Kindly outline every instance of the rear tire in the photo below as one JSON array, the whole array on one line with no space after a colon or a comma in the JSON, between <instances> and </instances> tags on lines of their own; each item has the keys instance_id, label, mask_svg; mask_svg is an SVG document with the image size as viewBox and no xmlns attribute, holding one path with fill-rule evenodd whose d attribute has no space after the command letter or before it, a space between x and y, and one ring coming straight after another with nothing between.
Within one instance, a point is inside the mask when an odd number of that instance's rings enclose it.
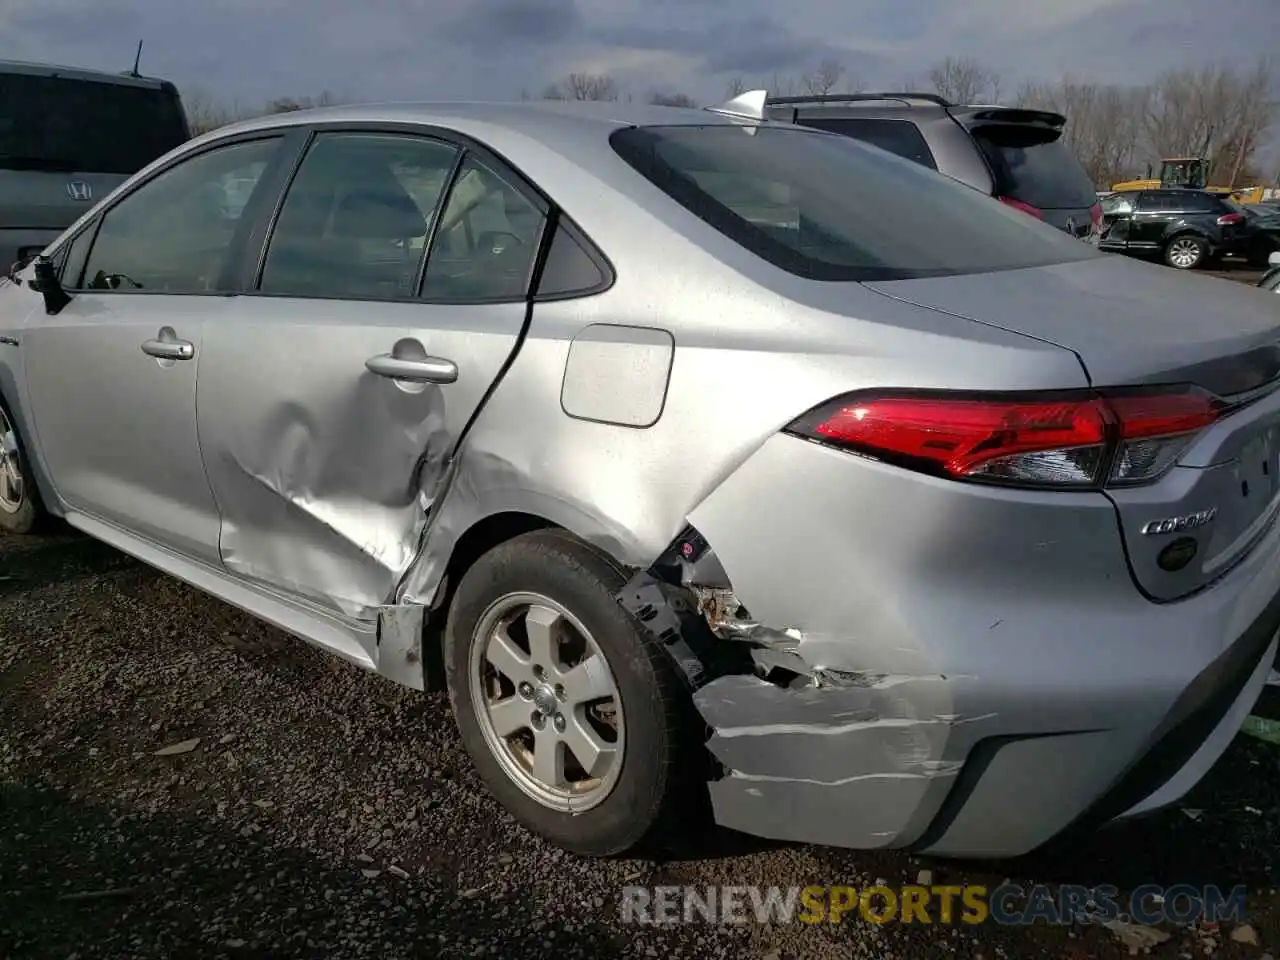
<instances>
[{"instance_id":1,"label":"rear tire","mask_svg":"<svg viewBox=\"0 0 1280 960\"><path fill-rule=\"evenodd\" d=\"M17 431L16 421L4 401L0 399L0 532L20 535L35 532L44 520L46 515L37 490L21 438Z\"/></svg>"},{"instance_id":2,"label":"rear tire","mask_svg":"<svg viewBox=\"0 0 1280 960\"><path fill-rule=\"evenodd\" d=\"M692 810L696 763L691 762L692 705L664 647L620 606L614 595L626 578L610 559L562 531L541 529L498 545L476 561L461 579L449 610L443 657L451 702L463 743L491 793L523 826L563 849L586 856L614 856L634 849L671 826L676 810Z\"/></svg>"},{"instance_id":3,"label":"rear tire","mask_svg":"<svg viewBox=\"0 0 1280 960\"><path fill-rule=\"evenodd\" d=\"M1207 242L1202 238L1192 234L1183 234L1170 239L1163 250L1163 258L1166 265L1181 270L1191 270L1201 265L1208 259L1209 249Z\"/></svg>"}]
</instances>

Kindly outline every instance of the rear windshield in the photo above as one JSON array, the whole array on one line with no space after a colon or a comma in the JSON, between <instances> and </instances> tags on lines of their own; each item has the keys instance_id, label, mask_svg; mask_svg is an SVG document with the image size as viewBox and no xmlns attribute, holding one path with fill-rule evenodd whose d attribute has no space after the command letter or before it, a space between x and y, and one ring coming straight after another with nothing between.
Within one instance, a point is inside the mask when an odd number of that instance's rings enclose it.
<instances>
[{"instance_id":1,"label":"rear windshield","mask_svg":"<svg viewBox=\"0 0 1280 960\"><path fill-rule=\"evenodd\" d=\"M795 127L711 125L622 128L611 135L612 148L628 163L677 202L728 237L777 266L812 280L871 281L987 272L1082 260L1101 255L1059 230L927 168L843 136Z\"/></svg>"},{"instance_id":2,"label":"rear windshield","mask_svg":"<svg viewBox=\"0 0 1280 960\"><path fill-rule=\"evenodd\" d=\"M1039 128L1024 128L1009 125L1000 127L977 128L974 137L992 169L996 182L996 192L1041 209L1089 208L1097 201L1095 187L1078 160L1060 138L1046 141Z\"/></svg>"},{"instance_id":3,"label":"rear windshield","mask_svg":"<svg viewBox=\"0 0 1280 960\"><path fill-rule=\"evenodd\" d=\"M132 174L189 138L179 98L172 92L131 85L20 74L0 74L0 168L93 173Z\"/></svg>"}]
</instances>

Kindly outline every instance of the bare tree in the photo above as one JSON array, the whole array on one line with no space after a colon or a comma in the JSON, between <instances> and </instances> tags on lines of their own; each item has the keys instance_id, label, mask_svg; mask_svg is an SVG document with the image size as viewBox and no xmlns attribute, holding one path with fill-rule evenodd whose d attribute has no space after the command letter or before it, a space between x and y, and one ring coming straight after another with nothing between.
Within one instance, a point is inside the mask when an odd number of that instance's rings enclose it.
<instances>
[{"instance_id":1,"label":"bare tree","mask_svg":"<svg viewBox=\"0 0 1280 960\"><path fill-rule=\"evenodd\" d=\"M198 136L250 115L235 104L228 105L217 100L206 91L199 88L188 88L182 95L183 104L193 136Z\"/></svg>"},{"instance_id":2,"label":"bare tree","mask_svg":"<svg viewBox=\"0 0 1280 960\"><path fill-rule=\"evenodd\" d=\"M835 59L824 59L813 72L802 76L800 82L806 94L817 96L827 95L833 92L846 72L845 67Z\"/></svg>"},{"instance_id":3,"label":"bare tree","mask_svg":"<svg viewBox=\"0 0 1280 960\"><path fill-rule=\"evenodd\" d=\"M732 99L746 92L748 88L746 80L740 76L736 76L730 80L726 86L726 99Z\"/></svg>"},{"instance_id":4,"label":"bare tree","mask_svg":"<svg viewBox=\"0 0 1280 960\"><path fill-rule=\"evenodd\" d=\"M1270 63L1263 58L1252 68L1242 71L1223 64L1167 71L1151 87L1142 120L1143 146L1154 159L1180 155L1205 157L1212 185L1233 186L1264 143L1275 122L1277 109Z\"/></svg>"},{"instance_id":5,"label":"bare tree","mask_svg":"<svg viewBox=\"0 0 1280 960\"><path fill-rule=\"evenodd\" d=\"M619 89L615 80L610 75L573 72L569 74L561 81L547 90L555 89L559 96L549 96L544 92L545 99L567 99L583 101L615 101L619 99Z\"/></svg>"},{"instance_id":6,"label":"bare tree","mask_svg":"<svg viewBox=\"0 0 1280 960\"><path fill-rule=\"evenodd\" d=\"M1051 110L1067 117L1063 140L1080 161L1096 185L1104 187L1138 172L1140 128L1148 94L1147 89L1094 84L1068 75L1055 84L1026 83L1016 93L1014 100L1017 106Z\"/></svg>"},{"instance_id":7,"label":"bare tree","mask_svg":"<svg viewBox=\"0 0 1280 960\"><path fill-rule=\"evenodd\" d=\"M1002 83L999 73L984 66L978 61L971 58L959 58L947 57L929 69L929 80L938 94L955 103L965 104L985 100L996 100Z\"/></svg>"},{"instance_id":8,"label":"bare tree","mask_svg":"<svg viewBox=\"0 0 1280 960\"><path fill-rule=\"evenodd\" d=\"M564 92L557 83L547 84L542 93L541 98L545 100L563 100L567 98Z\"/></svg>"},{"instance_id":9,"label":"bare tree","mask_svg":"<svg viewBox=\"0 0 1280 960\"><path fill-rule=\"evenodd\" d=\"M272 100L267 104L266 113L271 114L285 113L294 111L335 105L340 101L335 95L328 91L324 91L315 97L283 97Z\"/></svg>"},{"instance_id":10,"label":"bare tree","mask_svg":"<svg viewBox=\"0 0 1280 960\"><path fill-rule=\"evenodd\" d=\"M657 93L653 93L650 97L649 102L654 105L685 108L695 108L699 105L691 97L682 93L667 94Z\"/></svg>"}]
</instances>

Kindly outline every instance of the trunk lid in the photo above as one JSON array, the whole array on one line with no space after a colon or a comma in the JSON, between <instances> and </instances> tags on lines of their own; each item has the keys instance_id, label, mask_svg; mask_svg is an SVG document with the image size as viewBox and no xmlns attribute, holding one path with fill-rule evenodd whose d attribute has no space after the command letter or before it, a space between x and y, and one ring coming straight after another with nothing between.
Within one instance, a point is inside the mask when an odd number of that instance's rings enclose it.
<instances>
[{"instance_id":1,"label":"trunk lid","mask_svg":"<svg viewBox=\"0 0 1280 960\"><path fill-rule=\"evenodd\" d=\"M1083 261L1035 268L953 276L866 283L868 287L884 295L1040 339L1070 349L1079 356L1095 386L1120 386L1191 381L1224 396L1250 389L1279 372L1271 368L1274 343L1280 339L1280 316L1273 300L1251 285L1193 275L1119 256L1103 255Z\"/></svg>"},{"instance_id":2,"label":"trunk lid","mask_svg":"<svg viewBox=\"0 0 1280 960\"><path fill-rule=\"evenodd\" d=\"M1239 406L1193 439L1179 457L1177 465L1153 484L1106 491L1116 506L1134 581L1151 598L1162 601L1178 599L1218 579L1252 551L1280 515L1280 392L1273 390L1280 376L1280 317L1271 294L1231 281L1199 277L1118 257L1105 256L1077 263L987 274L866 284L882 294L1051 342L1076 352L1095 387L1193 383L1224 397L1234 397Z\"/></svg>"}]
</instances>

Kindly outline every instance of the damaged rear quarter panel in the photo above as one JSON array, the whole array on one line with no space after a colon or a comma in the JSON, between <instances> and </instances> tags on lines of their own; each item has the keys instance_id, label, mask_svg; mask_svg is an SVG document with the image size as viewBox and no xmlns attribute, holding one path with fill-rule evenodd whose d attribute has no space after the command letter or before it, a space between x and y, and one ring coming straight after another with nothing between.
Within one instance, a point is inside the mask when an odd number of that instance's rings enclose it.
<instances>
[{"instance_id":1,"label":"damaged rear quarter panel","mask_svg":"<svg viewBox=\"0 0 1280 960\"><path fill-rule=\"evenodd\" d=\"M432 604L457 540L479 520L504 512L526 512L564 527L628 565L643 568L654 561L684 524L689 511L770 435L813 405L849 390L911 378L931 387L952 383L957 359L972 354L986 381L1005 379L1012 388L1045 376L1080 377L1078 363L1065 351L892 301L849 285L842 303L851 311L864 304L883 320L875 325L809 308L745 278L697 246L668 235L659 240L592 221L607 238L601 245L619 265L617 283L603 295L537 304L518 357L470 430L452 472L442 504L431 519L426 548L401 585L400 598ZM562 389L573 338L591 324L610 324L618 337L637 327L638 343L648 349L655 329L670 331L675 347L661 416L648 428L574 419L561 408ZM627 265L662 263L660 279ZM931 372L920 356L948 357Z\"/></svg>"}]
</instances>

